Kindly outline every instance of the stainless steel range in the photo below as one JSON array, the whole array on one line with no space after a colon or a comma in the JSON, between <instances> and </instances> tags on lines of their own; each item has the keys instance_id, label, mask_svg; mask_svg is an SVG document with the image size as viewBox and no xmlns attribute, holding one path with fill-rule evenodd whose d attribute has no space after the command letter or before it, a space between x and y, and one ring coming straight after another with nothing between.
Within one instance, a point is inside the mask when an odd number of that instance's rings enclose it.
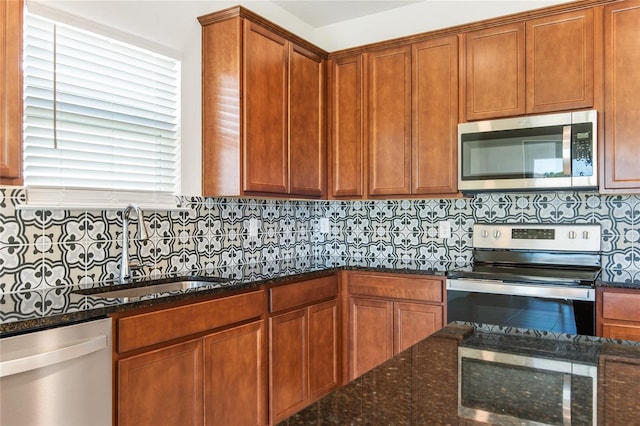
<instances>
[{"instance_id":1,"label":"stainless steel range","mask_svg":"<svg viewBox=\"0 0 640 426\"><path fill-rule=\"evenodd\" d=\"M470 266L449 272L447 282L447 321L464 321L485 324L534 329L573 334L595 335L595 282L601 270L601 226L597 224L474 224L473 229L473 251L474 263Z\"/></svg>"}]
</instances>

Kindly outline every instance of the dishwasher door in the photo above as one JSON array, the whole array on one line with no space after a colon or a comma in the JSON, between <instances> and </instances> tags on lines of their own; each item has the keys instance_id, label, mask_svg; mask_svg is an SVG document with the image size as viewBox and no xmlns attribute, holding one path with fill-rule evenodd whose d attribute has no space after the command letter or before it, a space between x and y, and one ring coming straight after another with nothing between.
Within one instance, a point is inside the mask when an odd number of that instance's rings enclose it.
<instances>
[{"instance_id":1,"label":"dishwasher door","mask_svg":"<svg viewBox=\"0 0 640 426\"><path fill-rule=\"evenodd\" d=\"M112 422L112 380L111 319L107 318L0 339L0 426L55 425L110 426Z\"/></svg>"}]
</instances>

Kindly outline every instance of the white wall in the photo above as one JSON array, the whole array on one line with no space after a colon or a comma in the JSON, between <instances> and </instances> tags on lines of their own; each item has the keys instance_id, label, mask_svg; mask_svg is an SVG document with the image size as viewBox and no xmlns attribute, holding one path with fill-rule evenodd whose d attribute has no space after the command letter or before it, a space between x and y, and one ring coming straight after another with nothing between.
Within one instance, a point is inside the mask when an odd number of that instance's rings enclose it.
<instances>
[{"instance_id":1,"label":"white wall","mask_svg":"<svg viewBox=\"0 0 640 426\"><path fill-rule=\"evenodd\" d=\"M163 0L110 1L104 0L28 0L28 4L46 7L53 11L61 11L102 25L115 30L112 36L124 35L125 41L131 42L135 39L148 40L149 44L163 46L182 60L182 195L201 195L201 47L200 26L196 17L240 4L328 51L334 51L360 45L507 14L563 2L558 0L528 1L426 1L378 14L318 28L314 28L267 0L247 1L194 0L190 1Z\"/></svg>"}]
</instances>

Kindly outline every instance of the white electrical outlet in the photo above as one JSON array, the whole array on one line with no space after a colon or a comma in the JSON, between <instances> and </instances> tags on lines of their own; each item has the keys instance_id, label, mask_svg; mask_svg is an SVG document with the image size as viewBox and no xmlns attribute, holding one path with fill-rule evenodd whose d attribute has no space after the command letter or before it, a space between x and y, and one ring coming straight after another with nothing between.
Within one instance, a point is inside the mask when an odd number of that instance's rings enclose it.
<instances>
[{"instance_id":1,"label":"white electrical outlet","mask_svg":"<svg viewBox=\"0 0 640 426\"><path fill-rule=\"evenodd\" d=\"M444 220L446 221L440 221L438 224L438 234L439 238L444 239L452 238L451 237L451 226L449 220Z\"/></svg>"},{"instance_id":2,"label":"white electrical outlet","mask_svg":"<svg viewBox=\"0 0 640 426\"><path fill-rule=\"evenodd\" d=\"M330 225L329 218L320 218L320 232L323 233L329 233L330 231Z\"/></svg>"},{"instance_id":3,"label":"white electrical outlet","mask_svg":"<svg viewBox=\"0 0 640 426\"><path fill-rule=\"evenodd\" d=\"M256 218L250 218L249 223L249 236L250 238L254 238L258 236L259 220Z\"/></svg>"}]
</instances>

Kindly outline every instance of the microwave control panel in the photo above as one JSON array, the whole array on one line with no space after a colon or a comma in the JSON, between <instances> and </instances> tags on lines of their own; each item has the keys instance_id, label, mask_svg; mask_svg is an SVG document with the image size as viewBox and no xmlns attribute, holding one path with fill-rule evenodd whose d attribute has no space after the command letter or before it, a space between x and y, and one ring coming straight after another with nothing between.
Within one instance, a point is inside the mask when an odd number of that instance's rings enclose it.
<instances>
[{"instance_id":1,"label":"microwave control panel","mask_svg":"<svg viewBox=\"0 0 640 426\"><path fill-rule=\"evenodd\" d=\"M593 129L591 123L580 123L572 125L571 146L572 170L572 176L593 176Z\"/></svg>"}]
</instances>

